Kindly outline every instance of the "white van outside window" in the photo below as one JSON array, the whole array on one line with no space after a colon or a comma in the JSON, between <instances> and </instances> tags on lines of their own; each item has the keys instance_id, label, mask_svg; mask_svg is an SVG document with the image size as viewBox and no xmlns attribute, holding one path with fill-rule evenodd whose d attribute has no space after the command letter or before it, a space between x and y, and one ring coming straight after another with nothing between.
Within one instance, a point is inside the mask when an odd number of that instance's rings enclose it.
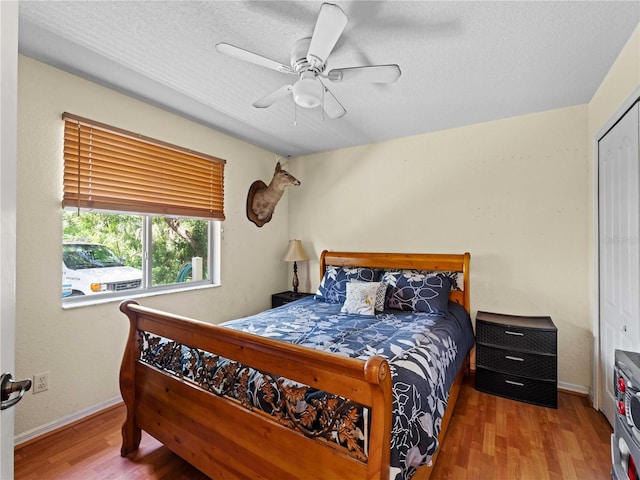
<instances>
[{"instance_id":1,"label":"white van outside window","mask_svg":"<svg viewBox=\"0 0 640 480\"><path fill-rule=\"evenodd\" d=\"M86 295L109 292L117 292L141 288L142 282L142 270L125 265L113 252L103 245L94 243L72 242L63 242L63 251L62 280L62 297Z\"/></svg>"}]
</instances>

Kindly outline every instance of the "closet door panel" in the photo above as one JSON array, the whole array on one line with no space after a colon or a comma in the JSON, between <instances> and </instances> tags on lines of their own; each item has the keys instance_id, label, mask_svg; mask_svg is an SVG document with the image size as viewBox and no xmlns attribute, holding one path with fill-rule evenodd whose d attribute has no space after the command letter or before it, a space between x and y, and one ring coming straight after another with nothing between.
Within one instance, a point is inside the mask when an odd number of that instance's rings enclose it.
<instances>
[{"instance_id":1,"label":"closet door panel","mask_svg":"<svg viewBox=\"0 0 640 480\"><path fill-rule=\"evenodd\" d=\"M639 106L637 102L614 127L600 140L598 149L599 207L599 253L600 349L602 380L602 409L612 425L614 420L613 367L615 348L640 352L640 209Z\"/></svg>"}]
</instances>

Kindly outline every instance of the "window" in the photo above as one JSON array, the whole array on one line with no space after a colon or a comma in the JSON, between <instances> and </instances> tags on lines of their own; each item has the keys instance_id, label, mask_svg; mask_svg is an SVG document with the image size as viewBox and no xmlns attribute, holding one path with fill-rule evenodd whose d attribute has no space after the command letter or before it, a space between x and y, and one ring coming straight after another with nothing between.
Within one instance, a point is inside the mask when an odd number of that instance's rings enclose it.
<instances>
[{"instance_id":1,"label":"window","mask_svg":"<svg viewBox=\"0 0 640 480\"><path fill-rule=\"evenodd\" d=\"M64 304L84 302L88 294L94 299L219 283L219 242L223 209L224 160L197 153L65 113L64 162L62 295Z\"/></svg>"}]
</instances>

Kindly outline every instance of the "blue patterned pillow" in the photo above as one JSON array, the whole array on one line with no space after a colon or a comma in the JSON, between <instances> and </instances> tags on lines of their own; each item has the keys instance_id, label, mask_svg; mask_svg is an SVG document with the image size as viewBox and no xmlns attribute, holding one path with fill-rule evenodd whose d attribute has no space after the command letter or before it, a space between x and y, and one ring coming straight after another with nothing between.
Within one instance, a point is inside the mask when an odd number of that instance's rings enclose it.
<instances>
[{"instance_id":1,"label":"blue patterned pillow","mask_svg":"<svg viewBox=\"0 0 640 480\"><path fill-rule=\"evenodd\" d=\"M379 276L379 271L371 268L363 267L345 267L327 266L322 280L315 295L316 299L325 301L328 303L344 303L346 296L346 285L351 281L372 282L377 280Z\"/></svg>"},{"instance_id":2,"label":"blue patterned pillow","mask_svg":"<svg viewBox=\"0 0 640 480\"><path fill-rule=\"evenodd\" d=\"M448 277L436 274L424 274L409 270L397 272L386 272L383 276L381 281L389 284L387 299L387 308L406 311L419 311L429 313L448 313L448 304L451 287L451 282Z\"/></svg>"}]
</instances>

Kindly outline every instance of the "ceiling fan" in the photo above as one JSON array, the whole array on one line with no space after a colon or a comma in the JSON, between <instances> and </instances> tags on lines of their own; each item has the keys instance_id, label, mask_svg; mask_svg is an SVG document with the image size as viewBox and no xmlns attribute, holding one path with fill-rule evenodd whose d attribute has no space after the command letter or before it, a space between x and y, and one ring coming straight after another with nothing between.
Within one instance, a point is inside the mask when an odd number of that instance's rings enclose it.
<instances>
[{"instance_id":1,"label":"ceiling fan","mask_svg":"<svg viewBox=\"0 0 640 480\"><path fill-rule=\"evenodd\" d=\"M346 114L346 110L324 84L325 79L332 83L350 82L381 83L392 83L400 77L401 71L398 65L390 64L331 69L325 74L327 60L347 24L347 16L339 6L328 3L322 3L312 36L298 40L292 45L290 67L260 55L226 43L217 43L216 50L225 55L288 74L293 74L299 77L294 83L283 86L253 103L255 108L266 108L292 93L294 102L299 106L305 108L313 108L321 106L330 118L339 118Z\"/></svg>"}]
</instances>

